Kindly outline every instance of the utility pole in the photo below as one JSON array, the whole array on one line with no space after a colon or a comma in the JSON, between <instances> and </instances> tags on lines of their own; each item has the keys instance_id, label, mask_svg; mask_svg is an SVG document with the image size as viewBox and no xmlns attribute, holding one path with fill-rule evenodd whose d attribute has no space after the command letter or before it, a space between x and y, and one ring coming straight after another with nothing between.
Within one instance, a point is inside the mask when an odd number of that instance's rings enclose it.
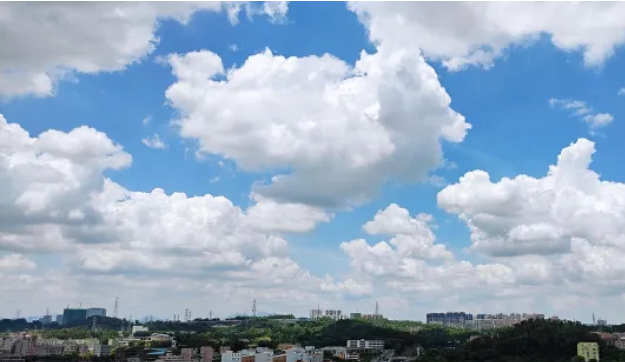
<instances>
[{"instance_id":1,"label":"utility pole","mask_svg":"<svg viewBox=\"0 0 625 362\"><path fill-rule=\"evenodd\" d=\"M119 305L119 297L115 297L114 307L113 312L113 316L114 318L118 318L118 314L119 310L118 311Z\"/></svg>"}]
</instances>

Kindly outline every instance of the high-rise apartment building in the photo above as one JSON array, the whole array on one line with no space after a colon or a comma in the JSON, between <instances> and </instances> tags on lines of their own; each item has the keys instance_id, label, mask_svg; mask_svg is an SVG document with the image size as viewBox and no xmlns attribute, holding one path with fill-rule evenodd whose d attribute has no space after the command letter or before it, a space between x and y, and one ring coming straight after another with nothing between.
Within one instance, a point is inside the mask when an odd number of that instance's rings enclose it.
<instances>
[{"instance_id":1,"label":"high-rise apartment building","mask_svg":"<svg viewBox=\"0 0 625 362\"><path fill-rule=\"evenodd\" d=\"M105 317L106 315L106 309L104 308L88 308L86 311L86 318L89 318L95 316L101 317Z\"/></svg>"},{"instance_id":2,"label":"high-rise apartment building","mask_svg":"<svg viewBox=\"0 0 625 362\"><path fill-rule=\"evenodd\" d=\"M318 308L316 309L311 309L310 312L310 319L317 319L323 317L323 310Z\"/></svg>"},{"instance_id":3,"label":"high-rise apartment building","mask_svg":"<svg viewBox=\"0 0 625 362\"><path fill-rule=\"evenodd\" d=\"M426 316L426 322L429 324L437 324L453 326L460 326L464 325L465 321L473 320L473 315L469 313L461 312L449 312L445 313L428 313Z\"/></svg>"},{"instance_id":4,"label":"high-rise apartment building","mask_svg":"<svg viewBox=\"0 0 625 362\"><path fill-rule=\"evenodd\" d=\"M77 322L84 321L86 318L87 314L87 310L85 309L66 308L63 312L63 324L67 325L70 324Z\"/></svg>"}]
</instances>

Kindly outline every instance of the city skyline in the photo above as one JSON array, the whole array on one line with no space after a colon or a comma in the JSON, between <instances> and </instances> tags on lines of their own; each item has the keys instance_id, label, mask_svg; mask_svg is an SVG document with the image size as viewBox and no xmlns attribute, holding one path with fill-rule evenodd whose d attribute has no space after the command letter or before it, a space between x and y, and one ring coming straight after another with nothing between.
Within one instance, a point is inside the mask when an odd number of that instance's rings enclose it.
<instances>
[{"instance_id":1,"label":"city skyline","mask_svg":"<svg viewBox=\"0 0 625 362\"><path fill-rule=\"evenodd\" d=\"M593 312L610 323L625 321L623 263L625 252L625 174L620 155L625 154L625 21L625 3L520 2L412 3L359 2L87 3L3 3L0 9L0 155L0 316L41 315L77 305L99 307L120 317L155 315L225 316L253 311L307 316L314 307L372 314L378 301L380 314L392 319L422 320L431 311L531 311L589 323Z\"/></svg>"}]
</instances>

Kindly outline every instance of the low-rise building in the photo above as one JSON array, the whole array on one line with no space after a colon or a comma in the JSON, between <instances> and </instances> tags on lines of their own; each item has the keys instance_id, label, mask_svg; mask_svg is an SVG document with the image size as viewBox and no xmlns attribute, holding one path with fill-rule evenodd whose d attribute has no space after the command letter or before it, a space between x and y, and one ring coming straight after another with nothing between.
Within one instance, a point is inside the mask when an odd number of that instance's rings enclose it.
<instances>
[{"instance_id":1,"label":"low-rise building","mask_svg":"<svg viewBox=\"0 0 625 362\"><path fill-rule=\"evenodd\" d=\"M371 352L380 351L384 349L384 341L380 340L366 340L348 340L346 345L347 349L351 352Z\"/></svg>"},{"instance_id":2,"label":"low-rise building","mask_svg":"<svg viewBox=\"0 0 625 362\"><path fill-rule=\"evenodd\" d=\"M0 355L9 355L12 353L15 340L14 338L8 337L0 337Z\"/></svg>"},{"instance_id":3,"label":"low-rise building","mask_svg":"<svg viewBox=\"0 0 625 362\"><path fill-rule=\"evenodd\" d=\"M306 348L293 348L285 351L286 355L286 362L323 362L323 352L320 351L316 352L314 351L314 347L310 347Z\"/></svg>"},{"instance_id":4,"label":"low-rise building","mask_svg":"<svg viewBox=\"0 0 625 362\"><path fill-rule=\"evenodd\" d=\"M14 342L13 347L12 354L22 357L25 356L33 355L34 349L36 344L34 339L26 338L18 339Z\"/></svg>"},{"instance_id":5,"label":"low-rise building","mask_svg":"<svg viewBox=\"0 0 625 362\"><path fill-rule=\"evenodd\" d=\"M25 362L25 359L21 358L18 356L9 355L1 356L0 354L0 362Z\"/></svg>"},{"instance_id":6,"label":"low-rise building","mask_svg":"<svg viewBox=\"0 0 625 362\"><path fill-rule=\"evenodd\" d=\"M593 360L599 361L599 347L598 343L594 342L579 342L577 345L577 355L584 358L587 361Z\"/></svg>"},{"instance_id":7,"label":"low-rise building","mask_svg":"<svg viewBox=\"0 0 625 362\"><path fill-rule=\"evenodd\" d=\"M93 350L92 351L93 355L100 357L101 356L106 356L111 354L112 350L112 346L106 345L98 344L93 346Z\"/></svg>"},{"instance_id":8,"label":"low-rise building","mask_svg":"<svg viewBox=\"0 0 625 362\"><path fill-rule=\"evenodd\" d=\"M246 356L254 355L256 353L251 351L245 350L239 351L241 352L236 353L232 351L228 350L221 353L221 362L242 362L242 358Z\"/></svg>"},{"instance_id":9,"label":"low-rise building","mask_svg":"<svg viewBox=\"0 0 625 362\"><path fill-rule=\"evenodd\" d=\"M60 355L64 354L64 346L61 344L56 344L46 345L40 344L35 346L33 354L37 356L49 356Z\"/></svg>"},{"instance_id":10,"label":"low-rise building","mask_svg":"<svg viewBox=\"0 0 625 362\"><path fill-rule=\"evenodd\" d=\"M201 362L212 362L214 354L214 351L212 347L208 346L204 346L200 348L200 356Z\"/></svg>"},{"instance_id":11,"label":"low-rise building","mask_svg":"<svg viewBox=\"0 0 625 362\"><path fill-rule=\"evenodd\" d=\"M134 325L131 330L131 334L133 334L133 335L138 332L148 332L149 330L150 329L146 326Z\"/></svg>"}]
</instances>

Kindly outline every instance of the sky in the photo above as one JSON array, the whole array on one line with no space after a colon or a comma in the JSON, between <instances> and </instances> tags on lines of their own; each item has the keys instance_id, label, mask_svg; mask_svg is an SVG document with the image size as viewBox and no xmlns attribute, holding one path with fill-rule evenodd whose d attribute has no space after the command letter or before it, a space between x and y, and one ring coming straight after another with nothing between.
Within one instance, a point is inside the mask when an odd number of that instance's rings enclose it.
<instances>
[{"instance_id":1,"label":"sky","mask_svg":"<svg viewBox=\"0 0 625 362\"><path fill-rule=\"evenodd\" d=\"M195 317L249 313L255 298L260 312L305 315L314 307L372 314L378 301L380 313L392 319L424 320L426 312L541 313L590 322L593 313L611 323L625 323L625 173L621 155L625 154L625 39L625 3L405 2L225 2L23 3L0 3L0 239L0 318L61 312L65 306L105 307L111 315L115 298L119 296L119 316L171 318L189 308Z\"/></svg>"}]
</instances>

